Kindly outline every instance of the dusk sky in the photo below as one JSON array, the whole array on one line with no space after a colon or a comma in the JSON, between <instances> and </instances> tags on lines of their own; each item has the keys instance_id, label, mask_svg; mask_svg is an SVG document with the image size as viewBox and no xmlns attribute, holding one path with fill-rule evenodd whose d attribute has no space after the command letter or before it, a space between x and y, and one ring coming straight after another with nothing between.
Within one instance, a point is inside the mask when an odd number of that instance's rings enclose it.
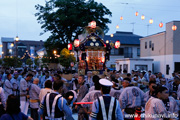
<instances>
[{"instance_id":1,"label":"dusk sky","mask_svg":"<svg viewBox=\"0 0 180 120\"><path fill-rule=\"evenodd\" d=\"M165 23L175 20L179 21L180 19L180 0L97 0L95 1L103 3L107 8L109 8L112 13L112 17L109 18L112 22L112 23L108 25L110 30L107 34L115 33L115 31L123 31L132 32L133 26L131 23L135 23L134 26L134 34L145 36L153 34L160 32L165 31ZM36 17L33 15L37 12L35 9L35 5L38 4L44 5L45 1L46 0L0 0L0 37L14 37L18 34L20 40L46 40L50 34L48 33L40 36L40 34L43 30L41 29L41 25L37 23ZM149 20L151 18L154 20L153 24L149 26L149 28L147 31L147 25L149 24ZM159 24L162 20L164 26L163 28L159 28ZM145 20L141 20L141 15L144 14L145 16ZM139 16L135 16L135 11L139 11ZM121 15L125 19L121 20L120 20ZM116 25L119 25L119 29L116 29Z\"/></svg>"}]
</instances>

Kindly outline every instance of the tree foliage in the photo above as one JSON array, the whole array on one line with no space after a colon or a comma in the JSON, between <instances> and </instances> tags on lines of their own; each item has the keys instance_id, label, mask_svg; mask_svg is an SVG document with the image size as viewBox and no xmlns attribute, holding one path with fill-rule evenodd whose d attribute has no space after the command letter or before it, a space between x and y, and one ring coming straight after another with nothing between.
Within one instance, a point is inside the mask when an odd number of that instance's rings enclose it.
<instances>
[{"instance_id":1,"label":"tree foliage","mask_svg":"<svg viewBox=\"0 0 180 120\"><path fill-rule=\"evenodd\" d=\"M60 56L59 58L58 58L61 65L67 68L69 67L71 62L74 62L75 64L76 59L71 53L70 55L70 51L67 49L65 48L61 51Z\"/></svg>"},{"instance_id":2,"label":"tree foliage","mask_svg":"<svg viewBox=\"0 0 180 120\"><path fill-rule=\"evenodd\" d=\"M16 57L11 57L13 58L4 58L3 61L3 66L8 67L19 67L23 64L22 63L21 59Z\"/></svg>"},{"instance_id":3,"label":"tree foliage","mask_svg":"<svg viewBox=\"0 0 180 120\"><path fill-rule=\"evenodd\" d=\"M34 63L33 62L31 58L30 58L26 60L26 64L30 66Z\"/></svg>"},{"instance_id":4,"label":"tree foliage","mask_svg":"<svg viewBox=\"0 0 180 120\"><path fill-rule=\"evenodd\" d=\"M36 16L37 16L38 23L42 24L41 28L44 29L43 33L42 34L46 32L50 32L51 34L45 43L45 46L47 50L48 55L52 55L52 51L55 49L59 51L63 50L61 49L67 47L67 44L71 42L75 39L79 37L77 36L80 35L84 29L84 27L88 25L88 23L92 21L92 20L96 21L97 25L101 27L104 30L105 34L108 30L108 26L106 25L111 22L108 17L112 15L112 14L109 9L105 7L102 3L98 3L93 0L48 0L50 1L46 1L45 6L39 5L39 4L35 6L38 11L35 15Z\"/></svg>"},{"instance_id":5,"label":"tree foliage","mask_svg":"<svg viewBox=\"0 0 180 120\"><path fill-rule=\"evenodd\" d=\"M49 59L47 56L43 56L42 59L41 59L43 64L49 63L50 60Z\"/></svg>"},{"instance_id":6,"label":"tree foliage","mask_svg":"<svg viewBox=\"0 0 180 120\"><path fill-rule=\"evenodd\" d=\"M40 62L39 58L35 58L34 61L35 65L38 66L39 66Z\"/></svg>"}]
</instances>

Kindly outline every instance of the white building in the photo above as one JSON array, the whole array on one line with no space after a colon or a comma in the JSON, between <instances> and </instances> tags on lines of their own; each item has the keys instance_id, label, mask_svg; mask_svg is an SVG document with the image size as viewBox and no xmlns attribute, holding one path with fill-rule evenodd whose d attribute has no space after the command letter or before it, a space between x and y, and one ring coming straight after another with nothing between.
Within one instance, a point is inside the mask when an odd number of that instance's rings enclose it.
<instances>
[{"instance_id":1,"label":"white building","mask_svg":"<svg viewBox=\"0 0 180 120\"><path fill-rule=\"evenodd\" d=\"M154 73L158 72L162 72L166 77L170 77L172 72L176 71L180 71L180 21L173 21L166 24L166 31L152 35L142 38L140 40L141 58L147 58L154 59L153 64L153 71ZM177 30L173 31L172 28L173 25L177 26Z\"/></svg>"},{"instance_id":2,"label":"white building","mask_svg":"<svg viewBox=\"0 0 180 120\"><path fill-rule=\"evenodd\" d=\"M116 62L116 70L118 70L118 71L120 70L124 71L122 70L127 70L128 73L131 73L131 70L139 70L137 71L146 70L144 71L152 70L152 65L153 59L142 59L136 58L138 59L132 58L126 58L122 59L117 59Z\"/></svg>"},{"instance_id":3,"label":"white building","mask_svg":"<svg viewBox=\"0 0 180 120\"><path fill-rule=\"evenodd\" d=\"M139 39L143 37L142 36L136 35L131 32L125 32L115 31L117 32L113 34L113 37L112 37L109 35L105 35L104 40L104 41L109 40L109 43L114 43L118 40L120 41L120 45L121 44L119 49L112 48L110 56L110 61L107 62L106 65L108 68L114 68L115 70L116 66L116 59L131 58L139 58L140 56L140 43Z\"/></svg>"}]
</instances>

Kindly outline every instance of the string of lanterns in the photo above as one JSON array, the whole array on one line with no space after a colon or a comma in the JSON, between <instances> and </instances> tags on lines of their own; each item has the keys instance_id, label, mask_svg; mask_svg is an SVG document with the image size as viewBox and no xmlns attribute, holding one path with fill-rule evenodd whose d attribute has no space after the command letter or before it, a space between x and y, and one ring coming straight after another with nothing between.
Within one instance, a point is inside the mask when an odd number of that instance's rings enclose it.
<instances>
[{"instance_id":1,"label":"string of lanterns","mask_svg":"<svg viewBox=\"0 0 180 120\"><path fill-rule=\"evenodd\" d=\"M173 31L176 31L177 30L177 26L175 25L173 25L172 28ZM145 15L143 13L141 16L141 20L144 20L145 19ZM152 18L149 19L149 24L153 24L153 22L154 22ZM159 27L162 28L163 26L162 20L159 24ZM139 16L139 12L137 10L135 13L135 16ZM122 21L123 20L123 16L121 14L120 20ZM119 29L119 25L117 23L116 28L117 29ZM112 37L113 37L113 34L109 35ZM125 4L128 5L128 3Z\"/></svg>"}]
</instances>

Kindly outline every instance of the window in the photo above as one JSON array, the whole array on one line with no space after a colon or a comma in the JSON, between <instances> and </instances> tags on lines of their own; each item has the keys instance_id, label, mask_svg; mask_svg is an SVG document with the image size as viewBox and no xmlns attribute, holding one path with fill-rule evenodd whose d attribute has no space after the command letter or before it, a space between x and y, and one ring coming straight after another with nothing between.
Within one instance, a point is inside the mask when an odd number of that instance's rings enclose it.
<instances>
[{"instance_id":1,"label":"window","mask_svg":"<svg viewBox=\"0 0 180 120\"><path fill-rule=\"evenodd\" d=\"M169 71L170 69L169 65L166 65L166 75L169 75Z\"/></svg>"},{"instance_id":2,"label":"window","mask_svg":"<svg viewBox=\"0 0 180 120\"><path fill-rule=\"evenodd\" d=\"M141 71L142 70L148 71L146 70L148 70L148 66L146 65L135 65L135 70Z\"/></svg>"},{"instance_id":3,"label":"window","mask_svg":"<svg viewBox=\"0 0 180 120\"><path fill-rule=\"evenodd\" d=\"M140 56L140 48L137 48L137 56Z\"/></svg>"},{"instance_id":4,"label":"window","mask_svg":"<svg viewBox=\"0 0 180 120\"><path fill-rule=\"evenodd\" d=\"M119 48L119 55L124 55L124 48Z\"/></svg>"},{"instance_id":5,"label":"window","mask_svg":"<svg viewBox=\"0 0 180 120\"><path fill-rule=\"evenodd\" d=\"M110 64L111 68L115 68L115 64L111 64L111 66Z\"/></svg>"},{"instance_id":6,"label":"window","mask_svg":"<svg viewBox=\"0 0 180 120\"><path fill-rule=\"evenodd\" d=\"M149 48L151 48L151 41L149 41Z\"/></svg>"},{"instance_id":7,"label":"window","mask_svg":"<svg viewBox=\"0 0 180 120\"><path fill-rule=\"evenodd\" d=\"M123 48L115 49L117 48L112 48L111 51L111 55L123 55L124 49Z\"/></svg>"},{"instance_id":8,"label":"window","mask_svg":"<svg viewBox=\"0 0 180 120\"><path fill-rule=\"evenodd\" d=\"M122 63L119 68L120 71L122 71Z\"/></svg>"},{"instance_id":9,"label":"window","mask_svg":"<svg viewBox=\"0 0 180 120\"><path fill-rule=\"evenodd\" d=\"M147 49L147 42L145 42L145 49Z\"/></svg>"},{"instance_id":10,"label":"window","mask_svg":"<svg viewBox=\"0 0 180 120\"><path fill-rule=\"evenodd\" d=\"M128 64L123 64L123 70L127 70L128 72Z\"/></svg>"},{"instance_id":11,"label":"window","mask_svg":"<svg viewBox=\"0 0 180 120\"><path fill-rule=\"evenodd\" d=\"M132 48L133 47L125 47L124 50L124 58L132 58L133 57Z\"/></svg>"},{"instance_id":12,"label":"window","mask_svg":"<svg viewBox=\"0 0 180 120\"><path fill-rule=\"evenodd\" d=\"M154 51L154 43L152 43L152 51Z\"/></svg>"}]
</instances>

